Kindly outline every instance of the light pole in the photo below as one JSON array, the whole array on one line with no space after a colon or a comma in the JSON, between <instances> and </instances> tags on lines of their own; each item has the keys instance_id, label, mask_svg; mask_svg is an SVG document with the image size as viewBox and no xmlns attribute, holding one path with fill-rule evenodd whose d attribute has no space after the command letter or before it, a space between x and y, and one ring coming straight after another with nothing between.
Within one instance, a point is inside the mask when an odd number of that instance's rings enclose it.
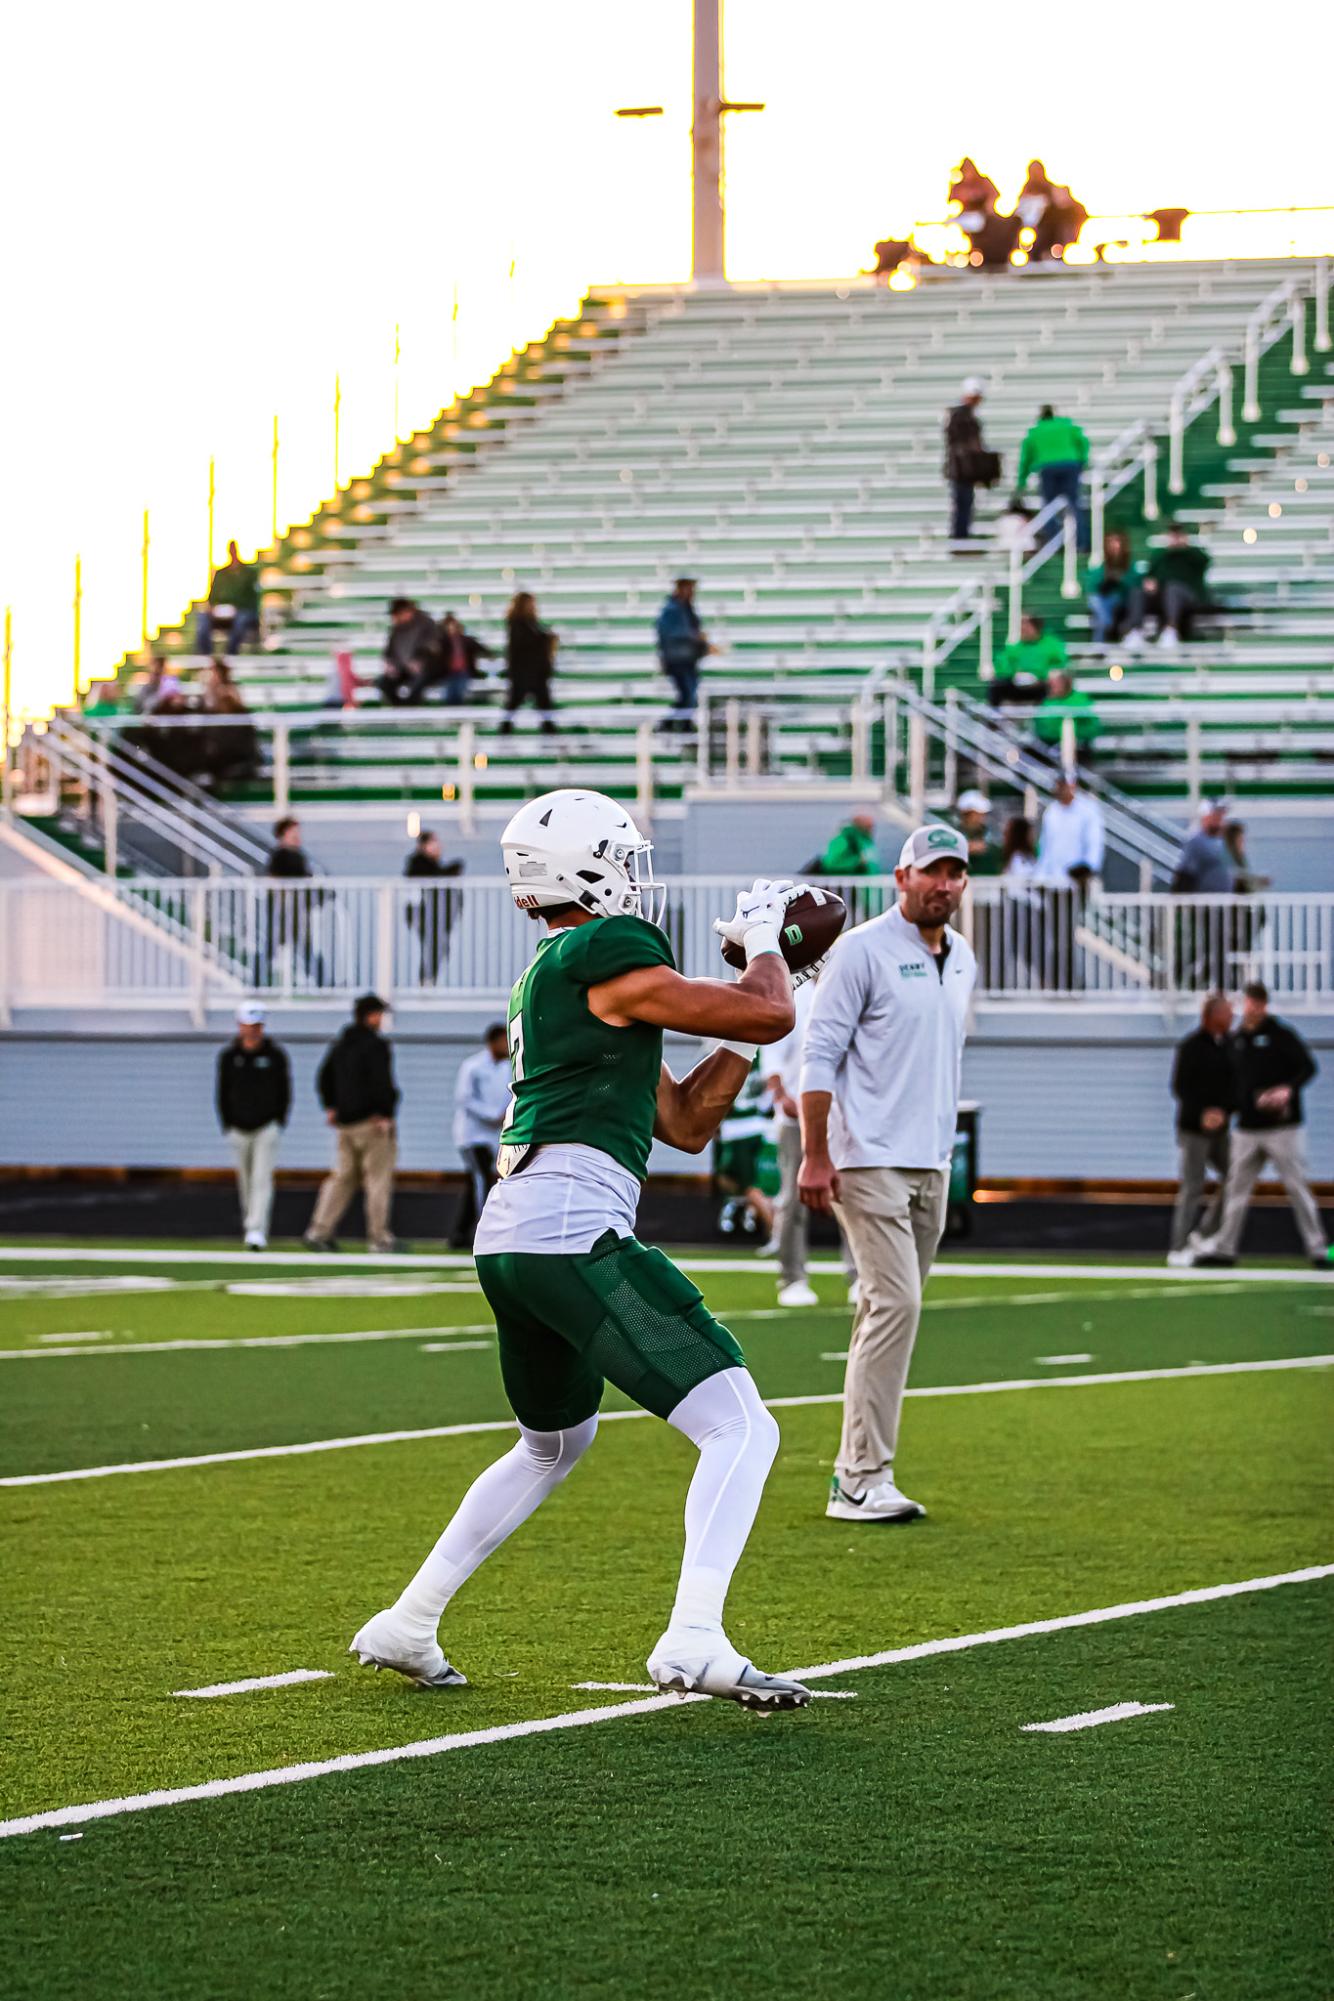
<instances>
[{"instance_id":1,"label":"light pole","mask_svg":"<svg viewBox=\"0 0 1334 2001\"><path fill-rule=\"evenodd\" d=\"M723 118L727 113L764 111L764 102L730 101L723 94L722 0L694 0L693 18L692 182L692 282L705 286L726 284L725 249L725 209L723 187ZM626 119L663 116L661 105L618 108L615 115Z\"/></svg>"}]
</instances>

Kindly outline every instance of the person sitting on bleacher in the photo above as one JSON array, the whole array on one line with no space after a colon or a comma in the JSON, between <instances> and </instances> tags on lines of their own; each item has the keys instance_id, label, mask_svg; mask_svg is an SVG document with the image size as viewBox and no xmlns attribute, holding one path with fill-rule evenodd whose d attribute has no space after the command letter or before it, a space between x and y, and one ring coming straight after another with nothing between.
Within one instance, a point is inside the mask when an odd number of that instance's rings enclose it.
<instances>
[{"instance_id":1,"label":"person sitting on bleacher","mask_svg":"<svg viewBox=\"0 0 1334 2001\"><path fill-rule=\"evenodd\" d=\"M460 620L450 611L441 617L431 678L442 687L445 704L451 706L464 704L472 680L484 677L479 661L496 657L493 650L465 630Z\"/></svg>"},{"instance_id":2,"label":"person sitting on bleacher","mask_svg":"<svg viewBox=\"0 0 1334 2001\"><path fill-rule=\"evenodd\" d=\"M1060 752L1063 726L1068 716L1073 723L1077 759L1081 763L1089 761L1099 727L1098 718L1091 699L1086 692L1075 688L1071 674L1062 670L1050 674L1045 697L1033 715L1033 731L1038 743L1045 748Z\"/></svg>"},{"instance_id":3,"label":"person sitting on bleacher","mask_svg":"<svg viewBox=\"0 0 1334 2001\"><path fill-rule=\"evenodd\" d=\"M1207 575L1211 559L1208 552L1191 542L1188 529L1174 522L1167 527L1165 544L1150 557L1145 576L1132 596L1127 643L1137 648L1143 641L1145 624L1156 623L1159 646L1170 648L1189 638L1195 615L1208 604Z\"/></svg>"},{"instance_id":4,"label":"person sitting on bleacher","mask_svg":"<svg viewBox=\"0 0 1334 2001\"><path fill-rule=\"evenodd\" d=\"M197 615L196 650L208 659L213 652L213 628L215 615L225 607L229 615L224 627L224 655L238 651L245 639L259 633L259 567L241 562L237 542L228 543L228 563L214 571L207 605Z\"/></svg>"},{"instance_id":5,"label":"person sitting on bleacher","mask_svg":"<svg viewBox=\"0 0 1334 2001\"><path fill-rule=\"evenodd\" d=\"M993 677L988 688L988 700L994 707L1010 703L1034 704L1042 699L1049 675L1068 666L1066 643L1060 635L1046 633L1041 616L1025 613L1021 619L1019 640L1006 644L995 661Z\"/></svg>"},{"instance_id":6,"label":"person sitting on bleacher","mask_svg":"<svg viewBox=\"0 0 1334 2001\"><path fill-rule=\"evenodd\" d=\"M411 599L398 597L389 604L390 628L383 654L385 669L375 683L387 703L400 704L417 701L433 667L437 649L437 634L434 620Z\"/></svg>"},{"instance_id":7,"label":"person sitting on bleacher","mask_svg":"<svg viewBox=\"0 0 1334 2001\"><path fill-rule=\"evenodd\" d=\"M1016 204L1016 210L1023 224L1034 231L1034 239L1028 251L1030 262L1038 262L1051 257L1063 255L1065 248L1075 243L1089 213L1073 196L1069 187L1051 183L1040 160L1029 162L1027 179Z\"/></svg>"},{"instance_id":8,"label":"person sitting on bleacher","mask_svg":"<svg viewBox=\"0 0 1334 2001\"><path fill-rule=\"evenodd\" d=\"M1119 637L1127 620L1132 594L1141 579L1144 567L1134 559L1129 538L1123 531L1113 530L1105 534L1102 563L1090 566L1086 578L1086 598L1094 644L1105 645Z\"/></svg>"}]
</instances>

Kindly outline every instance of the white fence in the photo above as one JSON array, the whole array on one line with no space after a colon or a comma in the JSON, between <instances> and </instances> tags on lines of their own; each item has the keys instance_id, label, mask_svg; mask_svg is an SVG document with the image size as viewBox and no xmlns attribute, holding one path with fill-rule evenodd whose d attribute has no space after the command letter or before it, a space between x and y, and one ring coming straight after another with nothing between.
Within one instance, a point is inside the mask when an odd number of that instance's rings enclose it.
<instances>
[{"instance_id":1,"label":"white fence","mask_svg":"<svg viewBox=\"0 0 1334 2001\"><path fill-rule=\"evenodd\" d=\"M513 909L506 884L495 878L426 883L405 880L325 879L293 884L235 878L181 881L145 880L0 883L0 1021L32 1008L162 1008L185 1011L195 1021L250 994L280 1004L341 1004L372 988L402 1007L442 1008L502 998L532 955L536 927ZM1078 894L1070 888L984 879L972 884L960 921L979 955L979 998L995 1004L1092 1002L1117 1009L1170 1008L1218 985L1233 990L1250 977L1264 979L1280 1009L1299 1013L1334 1007L1334 894L1183 898L1160 894ZM711 876L672 883L664 922L681 969L696 975L720 970L712 918L733 904L735 879ZM892 877L838 883L856 922L882 911L895 894Z\"/></svg>"}]
</instances>

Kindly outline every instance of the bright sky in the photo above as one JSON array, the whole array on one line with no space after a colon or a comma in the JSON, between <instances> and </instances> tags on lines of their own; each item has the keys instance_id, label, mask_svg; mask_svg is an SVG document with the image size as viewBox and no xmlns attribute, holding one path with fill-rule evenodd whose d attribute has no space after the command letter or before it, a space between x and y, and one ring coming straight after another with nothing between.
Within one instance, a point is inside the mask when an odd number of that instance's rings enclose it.
<instances>
[{"instance_id":1,"label":"bright sky","mask_svg":"<svg viewBox=\"0 0 1334 2001\"><path fill-rule=\"evenodd\" d=\"M125 0L119 8L54 1L0 17L5 109L0 135L0 603L13 605L16 703L42 709L71 690L73 560L83 555L83 680L138 641L142 510L151 509L150 623L173 620L206 583L208 459L217 459L216 555L234 534L247 555L269 539L272 420L281 427L280 525L306 517L333 486L333 377L342 375L342 476L366 468L393 438L395 323L401 325L400 423L413 428L577 302L587 282L682 279L689 264L690 0L378 0L267 0L207 9L170 0ZM1310 92L1295 117L1297 85L1257 89L1238 30L1150 0L1016 15L972 0L915 9L851 0L728 0L726 88L769 109L731 122L728 154L729 264L733 277L847 275L868 262L872 240L943 211L949 166L966 150L1012 195L1032 151L1094 211L1334 202L1327 127ZM1326 0L1292 0L1283 17L1285 49L1329 47ZM615 105L663 103L661 120L615 121Z\"/></svg>"}]
</instances>

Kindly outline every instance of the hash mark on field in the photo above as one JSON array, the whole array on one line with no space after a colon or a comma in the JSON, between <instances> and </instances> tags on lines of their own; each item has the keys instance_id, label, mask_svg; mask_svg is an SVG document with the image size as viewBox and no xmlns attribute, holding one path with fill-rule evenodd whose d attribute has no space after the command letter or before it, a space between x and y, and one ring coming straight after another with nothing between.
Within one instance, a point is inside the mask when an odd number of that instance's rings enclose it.
<instances>
[{"instance_id":1,"label":"hash mark on field","mask_svg":"<svg viewBox=\"0 0 1334 2001\"><path fill-rule=\"evenodd\" d=\"M332 1678L331 1671L299 1669L268 1676L248 1678L232 1682L209 1685L197 1688L171 1691L174 1697L184 1698L207 1699L266 1689L284 1687Z\"/></svg>"},{"instance_id":2,"label":"hash mark on field","mask_svg":"<svg viewBox=\"0 0 1334 2001\"><path fill-rule=\"evenodd\" d=\"M387 1747L137 1794L45 1810L0 1822L0 1839L194 1801L271 1789L333 1774L354 1771L667 1710L677 1711L710 1698L664 1694ZM800 1680L824 1679L1015 1639L1023 1639L1319 1580L1334 1575L1334 1563L1254 1578L964 1635L955 1635L788 1672Z\"/></svg>"},{"instance_id":3,"label":"hash mark on field","mask_svg":"<svg viewBox=\"0 0 1334 2001\"><path fill-rule=\"evenodd\" d=\"M101 1341L111 1338L111 1329L91 1331L44 1333L37 1335L38 1341L44 1343L72 1342L81 1343Z\"/></svg>"},{"instance_id":4,"label":"hash mark on field","mask_svg":"<svg viewBox=\"0 0 1334 2001\"><path fill-rule=\"evenodd\" d=\"M1052 1366L1086 1364L1094 1359L1093 1354L1088 1352L1041 1356L1033 1358L1040 1366Z\"/></svg>"},{"instance_id":5,"label":"hash mark on field","mask_svg":"<svg viewBox=\"0 0 1334 2001\"><path fill-rule=\"evenodd\" d=\"M1024 1732L1049 1733L1057 1734L1077 1731L1116 1721L1175 1709L1172 1703L1155 1703L1147 1704L1131 1701L1047 1721L1031 1723L1020 1727Z\"/></svg>"},{"instance_id":6,"label":"hash mark on field","mask_svg":"<svg viewBox=\"0 0 1334 2001\"><path fill-rule=\"evenodd\" d=\"M56 1484L72 1481L288 1457L441 1438L514 1432L515 1419L505 1418L276 1445L0 1477L0 1489ZM1064 1387L1074 1388L1328 1367L1334 1364L1333 1354L1102 1373L909 1388L904 1393L909 1398L943 1398ZM767 1408L776 1409L816 1407L843 1403L842 1391L766 1399ZM598 1422L636 1421L649 1416L647 1410L601 1410Z\"/></svg>"}]
</instances>

